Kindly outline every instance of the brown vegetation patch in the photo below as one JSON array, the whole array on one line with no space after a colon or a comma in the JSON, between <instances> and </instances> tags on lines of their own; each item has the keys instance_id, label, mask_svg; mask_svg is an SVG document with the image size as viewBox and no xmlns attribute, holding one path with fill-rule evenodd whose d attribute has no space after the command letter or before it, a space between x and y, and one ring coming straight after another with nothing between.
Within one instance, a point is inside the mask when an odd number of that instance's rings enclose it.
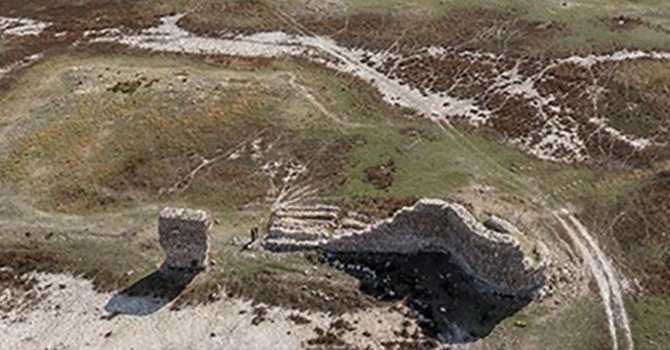
<instances>
[{"instance_id":1,"label":"brown vegetation patch","mask_svg":"<svg viewBox=\"0 0 670 350\"><path fill-rule=\"evenodd\" d=\"M116 93L132 94L133 93L143 84L142 80L130 80L132 81L128 81L118 82L112 87L107 90Z\"/></svg>"},{"instance_id":2,"label":"brown vegetation patch","mask_svg":"<svg viewBox=\"0 0 670 350\"><path fill-rule=\"evenodd\" d=\"M439 344L434 340L421 340L399 341L389 341L381 343L385 349L392 350L430 350L438 348Z\"/></svg>"},{"instance_id":3,"label":"brown vegetation patch","mask_svg":"<svg viewBox=\"0 0 670 350\"><path fill-rule=\"evenodd\" d=\"M8 312L17 308L22 308L27 307L38 300L38 292L34 289L37 285L37 280L25 273L22 273L10 268L5 267L0 270L0 295L10 295L10 298L4 298L0 299L0 312Z\"/></svg>"},{"instance_id":4,"label":"brown vegetation patch","mask_svg":"<svg viewBox=\"0 0 670 350\"><path fill-rule=\"evenodd\" d=\"M330 331L324 331L320 328L316 327L315 331L318 335L314 338L307 340L308 349L312 350L323 349L351 350L355 350L356 348L350 345L349 345L336 334Z\"/></svg>"},{"instance_id":5,"label":"brown vegetation patch","mask_svg":"<svg viewBox=\"0 0 670 350\"><path fill-rule=\"evenodd\" d=\"M630 275L640 281L644 293L661 297L670 295L670 215L670 172L665 171L655 175L650 179L638 190L621 196L618 202L609 208L592 209L584 215L595 220L595 227L603 227L605 237L611 237L610 243L616 251L621 251L625 266L629 269Z\"/></svg>"},{"instance_id":6,"label":"brown vegetation patch","mask_svg":"<svg viewBox=\"0 0 670 350\"><path fill-rule=\"evenodd\" d=\"M127 285L138 276L151 268L150 260L131 253L124 245L140 243L135 241L107 239L65 240L58 238L53 238L48 242L33 240L23 243L1 242L0 247L0 267L11 268L15 274L21 275L33 272L60 273L68 273L86 278L91 280L96 291L103 292L109 292L117 290ZM51 234L47 233L46 235L39 235L44 239ZM124 252L121 256L120 251Z\"/></svg>"},{"instance_id":7,"label":"brown vegetation patch","mask_svg":"<svg viewBox=\"0 0 670 350\"><path fill-rule=\"evenodd\" d=\"M16 273L13 269L8 269L4 268L6 269L0 270L0 285L4 288L10 288L24 291L28 291L34 288L37 282L34 278L26 276L25 274Z\"/></svg>"},{"instance_id":8,"label":"brown vegetation patch","mask_svg":"<svg viewBox=\"0 0 670 350\"><path fill-rule=\"evenodd\" d=\"M523 140L524 148L533 148L542 143L538 150L555 158L569 160L587 158L592 161L606 163L613 162L645 167L668 155L667 147L652 146L641 149L592 122L592 118L602 118L631 139L646 137L654 142L667 143L669 130L667 114L669 110L667 99L668 89L666 68L663 63L644 60L634 63L603 63L590 67L572 63L555 64L549 59L474 58L449 50L439 55L429 55L420 50L407 58L391 58L371 64L390 77L398 79L427 95L443 93L466 100L474 97L474 103L494 113L483 126L506 140ZM525 79L533 80L533 88L542 98L532 97L521 88L517 91L491 88L500 78L509 79L510 72L521 75L514 84L519 84ZM574 149L543 141L549 131L554 134L574 135L584 142L584 149ZM554 126L547 128L550 120Z\"/></svg>"},{"instance_id":9,"label":"brown vegetation patch","mask_svg":"<svg viewBox=\"0 0 670 350\"><path fill-rule=\"evenodd\" d=\"M268 313L268 311L266 307L258 306L253 309L252 313L254 317L251 322L254 326L258 325L266 321L267 319L266 317Z\"/></svg>"},{"instance_id":10,"label":"brown vegetation patch","mask_svg":"<svg viewBox=\"0 0 670 350\"><path fill-rule=\"evenodd\" d=\"M306 18L299 19L305 26L319 34L330 35L340 42L352 47L361 47L374 50L383 50L390 49L403 53L419 47L430 46L453 46L468 50L481 50L490 52L519 54L531 52L538 48L548 48L548 44L554 40L549 40L565 33L561 25L554 23L533 22L520 18L521 14L480 8L464 8L451 11L443 17L432 19L418 18L408 13L359 13L349 16L338 16Z\"/></svg>"},{"instance_id":11,"label":"brown vegetation patch","mask_svg":"<svg viewBox=\"0 0 670 350\"><path fill-rule=\"evenodd\" d=\"M224 32L229 33L246 34L256 32L261 32L279 30L289 30L285 23L275 11L274 6L265 1L257 0L234 0L230 1L202 1L183 19L178 24L184 28L195 33L212 36L218 35Z\"/></svg>"},{"instance_id":12,"label":"brown vegetation patch","mask_svg":"<svg viewBox=\"0 0 670 350\"><path fill-rule=\"evenodd\" d=\"M207 303L209 294L225 291L229 297L235 297L250 300L255 303L271 306L277 306L302 311L318 311L338 315L348 312L369 308L377 303L372 297L366 295L360 291L356 281L328 280L310 276L286 274L275 274L262 272L254 275L225 277L219 281L211 281L219 284L210 283L208 288L197 288L187 291L175 301L178 306L192 304Z\"/></svg>"},{"instance_id":13,"label":"brown vegetation patch","mask_svg":"<svg viewBox=\"0 0 670 350\"><path fill-rule=\"evenodd\" d=\"M290 315L286 318L294 323L294 324L299 325L303 325L310 324L311 322L311 320L299 314L292 314Z\"/></svg>"},{"instance_id":14,"label":"brown vegetation patch","mask_svg":"<svg viewBox=\"0 0 670 350\"><path fill-rule=\"evenodd\" d=\"M351 332L356 330L356 327L355 327L349 322L341 318L339 318L330 323L330 328L334 330L345 332Z\"/></svg>"},{"instance_id":15,"label":"brown vegetation patch","mask_svg":"<svg viewBox=\"0 0 670 350\"><path fill-rule=\"evenodd\" d=\"M670 110L670 101L667 97L670 93L670 64L660 61L642 60L616 65L606 65L600 69L599 74L605 89L599 105L602 114L608 116L614 126L622 131L653 139L658 142L670 142L670 118L666 118Z\"/></svg>"},{"instance_id":16,"label":"brown vegetation patch","mask_svg":"<svg viewBox=\"0 0 670 350\"><path fill-rule=\"evenodd\" d=\"M328 349L349 350L355 350L359 347L349 344L341 338L347 333L354 331L356 328L352 326L349 322L340 318L330 323L329 327L325 330L319 327L315 327L314 331L317 337L307 340L307 349L312 350Z\"/></svg>"},{"instance_id":17,"label":"brown vegetation patch","mask_svg":"<svg viewBox=\"0 0 670 350\"><path fill-rule=\"evenodd\" d=\"M360 201L357 205L358 211L371 217L377 219L384 219L392 216L395 212L404 207L411 206L415 204L418 198L414 197L375 197L373 198L367 198Z\"/></svg>"},{"instance_id":18,"label":"brown vegetation patch","mask_svg":"<svg viewBox=\"0 0 670 350\"><path fill-rule=\"evenodd\" d=\"M148 2L131 0L108 1L104 0L73 1L67 0L30 0L26 1L12 0L8 0L0 2L0 12L7 16L35 18L40 20L52 22L54 26L50 29L56 32L65 31L78 31L90 29L100 29L110 27L121 27L133 29L138 29L147 27L157 23L152 6L146 6Z\"/></svg>"},{"instance_id":19,"label":"brown vegetation patch","mask_svg":"<svg viewBox=\"0 0 670 350\"><path fill-rule=\"evenodd\" d=\"M388 188L392 186L394 180L395 168L395 162L391 159L385 163L377 166L373 166L369 167L365 170L366 180L370 183L374 185L378 189L383 190Z\"/></svg>"}]
</instances>

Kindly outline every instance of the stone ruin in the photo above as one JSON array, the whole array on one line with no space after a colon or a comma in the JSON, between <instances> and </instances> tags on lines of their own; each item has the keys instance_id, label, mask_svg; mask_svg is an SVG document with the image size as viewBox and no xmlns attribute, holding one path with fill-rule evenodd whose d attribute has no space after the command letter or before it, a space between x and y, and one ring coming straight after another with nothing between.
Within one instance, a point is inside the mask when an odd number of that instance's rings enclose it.
<instances>
[{"instance_id":1,"label":"stone ruin","mask_svg":"<svg viewBox=\"0 0 670 350\"><path fill-rule=\"evenodd\" d=\"M393 217L373 224L368 218L356 213L343 213L339 208L331 206L298 206L278 209L272 216L264 246L274 251L291 251L309 249L320 249L329 264L352 275L360 280L362 290L386 300L403 300L419 314L418 322L425 332L446 343L459 343L475 341L488 335L500 321L516 313L533 300L544 283L548 252L540 243L532 244L516 226L498 217L492 217L482 223L461 205L434 199L422 199L414 205L397 211Z\"/></svg>"},{"instance_id":2,"label":"stone ruin","mask_svg":"<svg viewBox=\"0 0 670 350\"><path fill-rule=\"evenodd\" d=\"M544 284L544 272L547 265L545 248L538 243L533 253L522 250L523 233L512 224L495 216L482 223L461 205L434 199L421 199L414 206L401 209L392 218L373 224L355 213L341 214L339 207L329 206L291 207L277 210L273 215L264 245L267 249L277 251L289 251L318 248L329 254L361 252L404 254L431 253L448 253L456 263L485 288L500 295L531 295Z\"/></svg>"},{"instance_id":3,"label":"stone ruin","mask_svg":"<svg viewBox=\"0 0 670 350\"><path fill-rule=\"evenodd\" d=\"M165 253L166 259L161 269L164 271L197 271L206 269L209 263L210 235L211 222L208 215L205 211L188 209L172 208L169 207L162 210L159 215L159 242Z\"/></svg>"},{"instance_id":4,"label":"stone ruin","mask_svg":"<svg viewBox=\"0 0 670 350\"><path fill-rule=\"evenodd\" d=\"M496 217L489 219L484 224L480 222L465 208L458 204L432 199L422 199L413 206L401 209L391 218L380 222L362 233L340 238L329 242L321 248L328 253L357 252L406 254L429 253L448 253L454 261L483 287L496 294L512 296L523 295L530 295L544 284L544 271L547 265L545 249L540 244L534 252L525 252L520 243L519 230L512 224Z\"/></svg>"}]
</instances>

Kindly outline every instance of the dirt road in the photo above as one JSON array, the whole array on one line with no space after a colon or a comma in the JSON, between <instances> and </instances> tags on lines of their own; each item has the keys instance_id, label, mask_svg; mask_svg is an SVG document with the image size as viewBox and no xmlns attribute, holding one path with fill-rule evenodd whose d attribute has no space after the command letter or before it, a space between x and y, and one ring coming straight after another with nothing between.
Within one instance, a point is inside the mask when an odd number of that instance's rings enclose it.
<instances>
[{"instance_id":1,"label":"dirt road","mask_svg":"<svg viewBox=\"0 0 670 350\"><path fill-rule=\"evenodd\" d=\"M610 335L612 339L612 349L617 350L622 339L625 343L625 348L630 350L634 348L629 322L619 281L609 260L592 236L579 220L565 209L553 213L555 217L568 234L584 260L595 280L604 306ZM620 333L623 339L618 338Z\"/></svg>"}]
</instances>

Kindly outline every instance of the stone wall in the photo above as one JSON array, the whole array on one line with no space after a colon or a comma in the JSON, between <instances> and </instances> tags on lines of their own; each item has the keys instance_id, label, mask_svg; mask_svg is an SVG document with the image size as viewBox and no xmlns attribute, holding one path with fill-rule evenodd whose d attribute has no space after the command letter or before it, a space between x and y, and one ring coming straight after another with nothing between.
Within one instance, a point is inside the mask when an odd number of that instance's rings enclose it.
<instances>
[{"instance_id":1,"label":"stone wall","mask_svg":"<svg viewBox=\"0 0 670 350\"><path fill-rule=\"evenodd\" d=\"M164 208L159 215L159 242L166 255L166 259L162 269L171 270L198 270L205 269L209 263L210 235L209 230L211 226L211 222L208 215L205 211L199 210L172 208Z\"/></svg>"},{"instance_id":2,"label":"stone wall","mask_svg":"<svg viewBox=\"0 0 670 350\"><path fill-rule=\"evenodd\" d=\"M498 232L486 227L461 205L433 199L422 199L413 206L400 210L390 219L383 221L360 233L335 239L322 246L326 253L386 253L415 254L425 252L446 252L482 286L497 294L515 296L526 296L534 294L544 283L546 264L544 250L540 247L537 256L527 256L513 233L520 234L513 225L497 217L489 226L515 232Z\"/></svg>"}]
</instances>

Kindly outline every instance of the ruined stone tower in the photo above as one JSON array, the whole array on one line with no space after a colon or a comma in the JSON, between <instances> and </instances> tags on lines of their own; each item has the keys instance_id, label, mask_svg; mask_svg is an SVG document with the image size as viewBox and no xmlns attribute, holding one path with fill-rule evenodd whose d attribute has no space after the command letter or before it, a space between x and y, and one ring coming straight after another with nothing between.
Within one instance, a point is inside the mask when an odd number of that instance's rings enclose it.
<instances>
[{"instance_id":1,"label":"ruined stone tower","mask_svg":"<svg viewBox=\"0 0 670 350\"><path fill-rule=\"evenodd\" d=\"M165 270L199 270L206 269L209 263L210 235L209 230L211 226L211 222L208 215L205 211L188 209L172 208L168 207L161 211L159 217L159 241L166 255L166 259L162 269Z\"/></svg>"}]
</instances>

